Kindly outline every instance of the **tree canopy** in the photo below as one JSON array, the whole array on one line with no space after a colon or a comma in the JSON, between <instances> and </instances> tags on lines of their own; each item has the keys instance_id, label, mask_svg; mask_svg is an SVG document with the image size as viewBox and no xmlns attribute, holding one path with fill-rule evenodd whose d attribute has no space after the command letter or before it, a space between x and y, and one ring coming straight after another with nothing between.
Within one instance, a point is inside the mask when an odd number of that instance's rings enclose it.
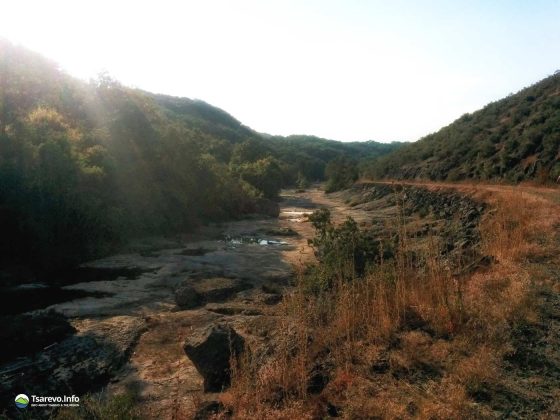
<instances>
[{"instance_id":1,"label":"tree canopy","mask_svg":"<svg viewBox=\"0 0 560 420\"><path fill-rule=\"evenodd\" d=\"M51 269L76 263L106 253L127 239L139 235L172 233L189 230L201 223L236 218L255 210L257 200L276 199L282 186L295 185L298 179L323 180L328 162L342 155L377 155L388 152L392 147L372 142L347 144L305 136L282 138L260 134L243 125L229 114L202 101L154 94L126 87L104 74L87 84L65 74L52 62L34 53L0 40L0 231L0 264L31 264L42 269Z\"/></svg>"}]
</instances>

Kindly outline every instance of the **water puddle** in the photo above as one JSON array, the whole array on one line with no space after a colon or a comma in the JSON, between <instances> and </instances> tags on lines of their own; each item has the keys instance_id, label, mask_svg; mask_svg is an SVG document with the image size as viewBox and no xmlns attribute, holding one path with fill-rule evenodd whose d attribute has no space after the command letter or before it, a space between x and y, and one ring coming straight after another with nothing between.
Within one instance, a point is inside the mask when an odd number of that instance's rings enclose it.
<instances>
[{"instance_id":1,"label":"water puddle","mask_svg":"<svg viewBox=\"0 0 560 420\"><path fill-rule=\"evenodd\" d=\"M289 242L268 239L251 236L244 236L234 237L226 235L222 241L226 243L226 245L232 246L234 247L238 245L247 244L255 244L263 246L276 245L289 245Z\"/></svg>"},{"instance_id":2,"label":"water puddle","mask_svg":"<svg viewBox=\"0 0 560 420\"><path fill-rule=\"evenodd\" d=\"M314 212L308 211L286 210L285 210L280 213L279 218L287 220L291 222L300 223L306 222L308 220L308 216L312 214Z\"/></svg>"}]
</instances>

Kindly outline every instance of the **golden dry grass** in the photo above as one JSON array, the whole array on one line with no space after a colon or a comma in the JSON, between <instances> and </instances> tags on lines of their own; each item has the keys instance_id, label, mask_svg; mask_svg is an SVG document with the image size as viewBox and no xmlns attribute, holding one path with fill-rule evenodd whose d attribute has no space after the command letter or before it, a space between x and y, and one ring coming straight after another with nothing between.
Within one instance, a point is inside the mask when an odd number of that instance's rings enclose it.
<instances>
[{"instance_id":1,"label":"golden dry grass","mask_svg":"<svg viewBox=\"0 0 560 420\"><path fill-rule=\"evenodd\" d=\"M477 400L486 390L508 380L501 361L511 349L510 334L517 322L533 322L537 316L536 285L526 259L549 253L560 212L558 206L536 192L520 192L507 187L460 185L457 189L489 204L491 208L480 225L483 253L495 259L490 267L462 277L454 275L437 251L437 238L431 238L424 250L424 269L415 268L407 258L407 243L401 243L394 262L382 263L360 281L338 283L328 292L313 296L306 294L302 287L296 287L281 304L275 351L265 364L248 358L235 369L232 387L221 399L232 410L235 418L324 418L335 408L343 418L482 418L495 416L491 408ZM309 393L310 374L318 362L330 362L330 381L320 393ZM387 370L373 374L370 367L384 359ZM442 188L439 184L427 188Z\"/></svg>"}]
</instances>

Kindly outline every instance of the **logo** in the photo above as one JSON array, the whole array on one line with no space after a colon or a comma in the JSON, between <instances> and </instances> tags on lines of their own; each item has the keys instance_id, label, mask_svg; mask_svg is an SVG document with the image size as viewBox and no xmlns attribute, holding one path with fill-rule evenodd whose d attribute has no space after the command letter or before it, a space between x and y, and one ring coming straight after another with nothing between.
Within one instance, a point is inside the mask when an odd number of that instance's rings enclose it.
<instances>
[{"instance_id":1,"label":"logo","mask_svg":"<svg viewBox=\"0 0 560 420\"><path fill-rule=\"evenodd\" d=\"M18 408L25 408L27 407L29 403L29 399L27 395L23 394L18 394L15 399L15 403Z\"/></svg>"}]
</instances>

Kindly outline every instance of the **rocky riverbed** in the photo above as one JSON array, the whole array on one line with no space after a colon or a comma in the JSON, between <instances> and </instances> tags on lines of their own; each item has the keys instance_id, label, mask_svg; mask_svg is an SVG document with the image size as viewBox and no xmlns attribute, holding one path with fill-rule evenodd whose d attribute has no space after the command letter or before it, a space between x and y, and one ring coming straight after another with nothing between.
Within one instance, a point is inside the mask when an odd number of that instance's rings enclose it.
<instances>
[{"instance_id":1,"label":"rocky riverbed","mask_svg":"<svg viewBox=\"0 0 560 420\"><path fill-rule=\"evenodd\" d=\"M283 291L293 282L295 268L314 258L312 249L306 243L314 234L305 216L318 207L329 207L336 222L350 216L355 218L363 228L377 228L380 235L391 230L391 224L402 214L411 234L421 242L428 233L442 238L442 252L450 253L475 249L478 241L477 225L485 207L460 195L448 192L433 192L417 187L398 187L379 184L360 184L347 191L326 195L319 189L311 189L305 192L285 191L278 218L260 217L205 227L193 234L166 238L151 238L132 244L126 252L85 264L81 267L82 273L91 273L81 279L78 271L72 282L66 279L61 288L72 300L52 303L48 301L20 322L30 328L42 318L50 320L57 329L36 337L26 352L4 354L0 368L0 393L3 399L11 399L18 393L50 395L54 394L94 392L106 387L108 394L132 389L138 394L143 414L149 418L188 418L201 394L203 381L200 373L184 351L184 341L210 325L224 324L232 327L249 342L259 340L275 313L275 305L281 300ZM96 271L107 276L99 278L90 274Z\"/></svg>"}]
</instances>

